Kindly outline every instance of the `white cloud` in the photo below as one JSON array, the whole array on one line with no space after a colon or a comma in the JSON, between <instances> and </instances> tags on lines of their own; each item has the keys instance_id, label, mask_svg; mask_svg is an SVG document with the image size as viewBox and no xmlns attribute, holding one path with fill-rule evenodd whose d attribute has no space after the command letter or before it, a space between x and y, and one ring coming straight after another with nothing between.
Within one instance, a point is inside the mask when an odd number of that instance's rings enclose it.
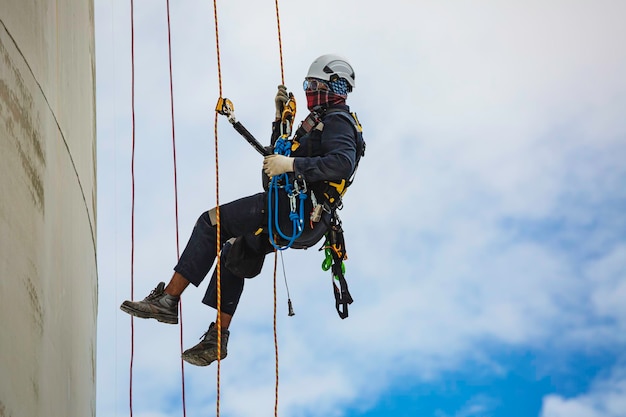
<instances>
[{"instance_id":1,"label":"white cloud","mask_svg":"<svg viewBox=\"0 0 626 417\"><path fill-rule=\"evenodd\" d=\"M615 327L621 329L619 334L623 335L626 325L626 307L624 301L626 298L626 245L621 244L613 247L606 254L590 265L588 273L593 281L594 287L591 296L591 302L595 310L599 317L611 319L615 321Z\"/></svg>"},{"instance_id":2,"label":"white cloud","mask_svg":"<svg viewBox=\"0 0 626 417\"><path fill-rule=\"evenodd\" d=\"M620 2L483 2L473 5L392 1L384 8L370 8L357 1L325 2L310 8L291 1L281 5L286 81L298 99L300 117L306 112L300 81L312 58L329 50L347 55L357 69L357 88L349 100L366 128L367 152L342 213L348 248L347 275L355 302L346 321L336 317L329 275L321 270L322 255L317 250L285 252L285 263L296 316L288 319L281 271L278 278L281 412L291 415L343 415L343 406L373 402L398 374L425 381L474 357L484 342L502 346L583 348L621 345L626 312L623 307L624 248L621 186L626 174L621 162L625 149L626 53L617 40L625 37ZM98 416L105 417L127 410L129 339L128 319L117 307L129 296L130 244L130 59L127 3L97 1L98 59L99 207L99 257ZM137 137L135 298L143 298L159 281L168 279L176 259L164 5L137 2ZM198 214L215 204L213 109L218 93L211 8L208 3L189 2L172 5L181 252ZM240 13L242 4L228 1L220 9L224 95L234 100L238 118L263 141L269 129L275 86L280 80L273 9L254 3L258 15ZM272 256L260 277L249 281L233 326L228 358L223 362L222 408L230 415L273 415ZM136 319L135 392L138 414L166 409L178 398L180 387L178 328ZM220 202L259 191L259 158L222 118L220 122ZM187 407L211 414L215 392L215 368L186 367ZM206 284L198 290L192 288L184 294L184 347L193 346L213 318L213 311L200 304ZM570 399L547 397L543 412L556 413L568 407L607 413L585 396Z\"/></svg>"},{"instance_id":3,"label":"white cloud","mask_svg":"<svg viewBox=\"0 0 626 417\"><path fill-rule=\"evenodd\" d=\"M466 403L462 405L461 409L457 411L453 414L453 417L465 417L480 416L491 415L490 411L498 404L498 400L489 397L484 395L476 395L468 400ZM452 417L440 410L435 411L435 417Z\"/></svg>"},{"instance_id":4,"label":"white cloud","mask_svg":"<svg viewBox=\"0 0 626 417\"><path fill-rule=\"evenodd\" d=\"M623 417L626 413L626 381L624 369L619 367L614 370L612 374L605 378L598 378L592 385L587 393L570 398L565 398L558 395L549 395L544 398L541 417Z\"/></svg>"}]
</instances>

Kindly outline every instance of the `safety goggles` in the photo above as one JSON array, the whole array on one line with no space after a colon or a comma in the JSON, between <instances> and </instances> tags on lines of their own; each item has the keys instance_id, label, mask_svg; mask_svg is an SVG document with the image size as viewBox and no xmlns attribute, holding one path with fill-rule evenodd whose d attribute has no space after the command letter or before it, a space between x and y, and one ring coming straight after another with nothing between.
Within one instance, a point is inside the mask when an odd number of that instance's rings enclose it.
<instances>
[{"instance_id":1,"label":"safety goggles","mask_svg":"<svg viewBox=\"0 0 626 417\"><path fill-rule=\"evenodd\" d=\"M303 89L306 91L310 91L329 90L329 86L328 85L325 81L316 79L305 79L303 83Z\"/></svg>"}]
</instances>

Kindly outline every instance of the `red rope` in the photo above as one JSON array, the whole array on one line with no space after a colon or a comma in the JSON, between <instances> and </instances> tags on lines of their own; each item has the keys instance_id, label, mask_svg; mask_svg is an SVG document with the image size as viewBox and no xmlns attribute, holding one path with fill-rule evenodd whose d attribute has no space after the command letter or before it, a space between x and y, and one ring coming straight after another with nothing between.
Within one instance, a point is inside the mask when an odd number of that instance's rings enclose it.
<instances>
[{"instance_id":1,"label":"red rope","mask_svg":"<svg viewBox=\"0 0 626 417\"><path fill-rule=\"evenodd\" d=\"M171 110L172 143L173 165L174 187L175 218L176 240L176 247L177 261L180 257L179 230L178 190L177 185L177 171L176 148L175 123L174 106L173 81L172 60L171 33L170 4L169 0L166 1L167 15L168 53L169 67L170 106ZM181 388L183 415L186 417L186 404L185 385L184 362L182 359L182 354L184 349L183 344L183 322L182 297L179 301L179 311L180 347L181 357L180 361L181 367Z\"/></svg>"},{"instance_id":2,"label":"red rope","mask_svg":"<svg viewBox=\"0 0 626 417\"><path fill-rule=\"evenodd\" d=\"M135 224L134 218L135 210L135 144L136 140L135 131L135 88L134 19L134 1L130 0L131 14L131 91L132 131L131 181L131 295L131 299L134 299L134 268ZM169 0L167 0L167 17L168 39L169 67L170 95L172 139L174 178L176 241L177 260L180 256L179 231L177 173L174 108L173 93L172 59L171 44L171 25ZM134 353L134 317L131 315L131 342L130 365L129 402L130 416L132 417L133 413L133 375ZM183 409L183 415L186 416L185 386L184 371L184 363L181 358L182 399ZM179 303L180 315L180 334L181 354L183 347L182 302Z\"/></svg>"},{"instance_id":3,"label":"red rope","mask_svg":"<svg viewBox=\"0 0 626 417\"><path fill-rule=\"evenodd\" d=\"M131 299L134 299L134 233L135 193L135 71L134 48L134 1L130 0L131 30L131 101L132 123L132 145L131 168L131 268L130 272L131 288ZM129 403L130 417L133 417L133 374L134 352L134 319L131 315L131 350L130 354Z\"/></svg>"},{"instance_id":4,"label":"red rope","mask_svg":"<svg viewBox=\"0 0 626 417\"><path fill-rule=\"evenodd\" d=\"M171 38L170 13L169 0L167 0L167 12L168 34L169 71L170 93L171 120L172 134L172 140L173 162L174 168L173 172L174 176L175 212L176 232L176 242L177 260L180 256L179 235L179 221L178 200L177 177L176 151L175 128L174 106L173 91L172 59Z\"/></svg>"}]
</instances>

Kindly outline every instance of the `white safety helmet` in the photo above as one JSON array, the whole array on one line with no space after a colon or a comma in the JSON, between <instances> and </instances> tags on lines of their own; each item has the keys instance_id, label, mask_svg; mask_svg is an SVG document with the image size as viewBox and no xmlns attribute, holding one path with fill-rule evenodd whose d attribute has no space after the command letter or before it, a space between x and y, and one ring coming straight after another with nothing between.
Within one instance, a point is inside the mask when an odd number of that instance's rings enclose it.
<instances>
[{"instance_id":1,"label":"white safety helmet","mask_svg":"<svg viewBox=\"0 0 626 417\"><path fill-rule=\"evenodd\" d=\"M348 82L350 92L355 86L355 74L353 69L346 59L340 56L332 54L327 54L319 57L313 61L308 70L307 77L320 79L328 81L333 81L342 78Z\"/></svg>"}]
</instances>

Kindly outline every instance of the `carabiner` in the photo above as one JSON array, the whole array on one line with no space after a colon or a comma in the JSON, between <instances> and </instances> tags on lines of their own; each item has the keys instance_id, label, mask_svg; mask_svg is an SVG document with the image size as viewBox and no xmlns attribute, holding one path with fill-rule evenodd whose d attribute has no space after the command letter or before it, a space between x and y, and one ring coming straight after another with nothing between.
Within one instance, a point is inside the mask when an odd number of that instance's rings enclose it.
<instances>
[{"instance_id":1,"label":"carabiner","mask_svg":"<svg viewBox=\"0 0 626 417\"><path fill-rule=\"evenodd\" d=\"M331 268L333 260L331 251L327 246L325 249L325 258L323 262L322 263L322 269L323 271L327 271Z\"/></svg>"}]
</instances>

